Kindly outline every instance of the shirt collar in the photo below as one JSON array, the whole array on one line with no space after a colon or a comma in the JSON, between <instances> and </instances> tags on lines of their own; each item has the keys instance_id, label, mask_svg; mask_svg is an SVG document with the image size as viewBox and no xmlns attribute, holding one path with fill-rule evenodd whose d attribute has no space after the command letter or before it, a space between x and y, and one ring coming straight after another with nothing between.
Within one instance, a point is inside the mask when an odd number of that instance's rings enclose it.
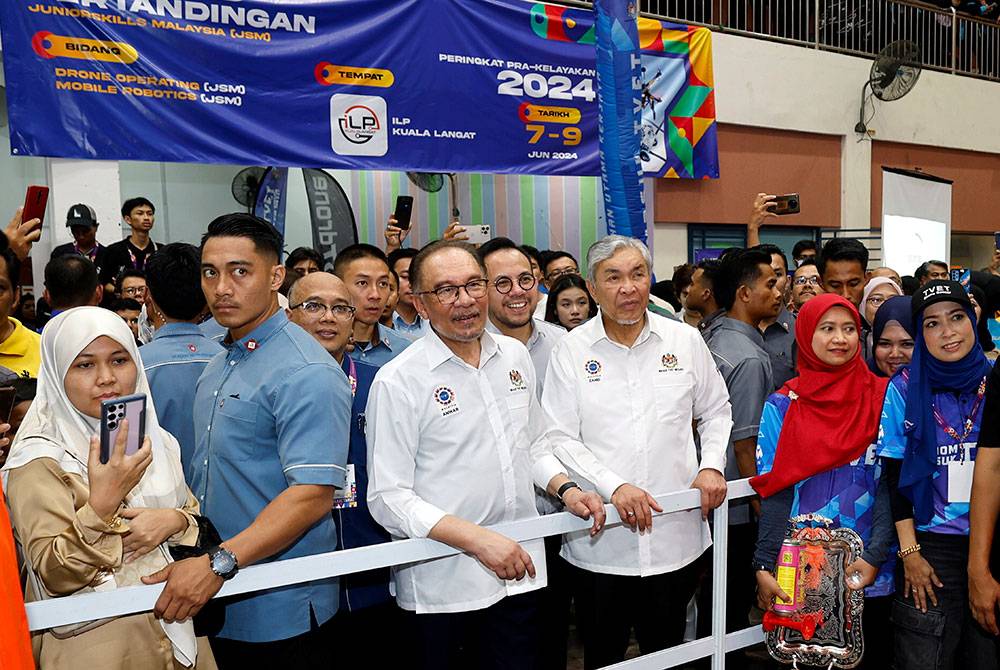
<instances>
[{"instance_id":1,"label":"shirt collar","mask_svg":"<svg viewBox=\"0 0 1000 670\"><path fill-rule=\"evenodd\" d=\"M27 330L17 319L9 316L9 321L14 325L14 329L12 330L10 335L2 344L6 354L10 355L23 356L28 352L30 341L26 336Z\"/></svg>"},{"instance_id":2,"label":"shirt collar","mask_svg":"<svg viewBox=\"0 0 1000 670\"><path fill-rule=\"evenodd\" d=\"M274 314L252 331L236 342L227 342L230 334L227 334L222 343L231 353L235 350L240 352L251 351L261 346L273 335L287 324L288 320L284 310L279 308ZM254 341L255 345L253 349L248 349L247 345L250 341Z\"/></svg>"},{"instance_id":3,"label":"shirt collar","mask_svg":"<svg viewBox=\"0 0 1000 670\"><path fill-rule=\"evenodd\" d=\"M204 334L198 325L184 322L171 322L164 325L154 331L153 340L170 337L184 337L199 336L203 338Z\"/></svg>"},{"instance_id":4,"label":"shirt collar","mask_svg":"<svg viewBox=\"0 0 1000 670\"><path fill-rule=\"evenodd\" d=\"M607 335L602 314L599 312L596 316L580 326L577 329L594 324L592 327L585 331L589 336L589 344L594 345L602 340L606 340L619 347L624 346L614 341ZM644 313L645 322L641 331L632 346L633 347L643 344L652 332L660 336L659 329L659 324L653 325L654 320L648 311Z\"/></svg>"},{"instance_id":5,"label":"shirt collar","mask_svg":"<svg viewBox=\"0 0 1000 670\"><path fill-rule=\"evenodd\" d=\"M530 350L543 335L542 330L537 324L537 319L532 318L530 322L532 329L531 335L530 335L526 344L526 347ZM493 334L502 334L498 327L494 324L490 318L487 318L486 327L485 327L487 331Z\"/></svg>"},{"instance_id":6,"label":"shirt collar","mask_svg":"<svg viewBox=\"0 0 1000 670\"><path fill-rule=\"evenodd\" d=\"M769 330L776 325L782 329L787 333L793 333L795 318L783 305L775 322L767 327L765 331Z\"/></svg>"},{"instance_id":7,"label":"shirt collar","mask_svg":"<svg viewBox=\"0 0 1000 670\"><path fill-rule=\"evenodd\" d=\"M738 332L748 337L759 345L763 345L763 335L759 329L739 320L727 316L720 319L720 328Z\"/></svg>"},{"instance_id":8,"label":"shirt collar","mask_svg":"<svg viewBox=\"0 0 1000 670\"><path fill-rule=\"evenodd\" d=\"M434 329L430 328L423 339L425 345L429 367L433 370L449 360L454 359L466 365L443 341ZM480 360L480 370L488 360L500 350L500 345L487 329L480 336L481 351Z\"/></svg>"},{"instance_id":9,"label":"shirt collar","mask_svg":"<svg viewBox=\"0 0 1000 670\"><path fill-rule=\"evenodd\" d=\"M398 311L394 311L393 315L393 319L397 326L406 329L411 329L420 327L422 320L420 314L416 314L412 323L406 321Z\"/></svg>"},{"instance_id":10,"label":"shirt collar","mask_svg":"<svg viewBox=\"0 0 1000 670\"><path fill-rule=\"evenodd\" d=\"M703 318L698 327L700 331L704 332L713 328L717 322L719 322L725 315L725 310L720 309Z\"/></svg>"}]
</instances>

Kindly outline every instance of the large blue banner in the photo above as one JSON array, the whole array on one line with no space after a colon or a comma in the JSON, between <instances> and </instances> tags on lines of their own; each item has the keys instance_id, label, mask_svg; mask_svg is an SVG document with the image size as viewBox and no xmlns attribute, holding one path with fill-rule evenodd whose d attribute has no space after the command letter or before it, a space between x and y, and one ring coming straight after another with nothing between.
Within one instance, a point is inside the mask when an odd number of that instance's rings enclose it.
<instances>
[{"instance_id":1,"label":"large blue banner","mask_svg":"<svg viewBox=\"0 0 1000 670\"><path fill-rule=\"evenodd\" d=\"M12 151L16 155L363 169L585 175L599 175L593 12L512 0L2 0L0 11ZM693 178L717 177L712 89L710 41L708 30L648 21L643 46L655 63L664 98L652 113L646 146L654 173Z\"/></svg>"},{"instance_id":2,"label":"large blue banner","mask_svg":"<svg viewBox=\"0 0 1000 670\"><path fill-rule=\"evenodd\" d=\"M608 232L646 240L642 178L640 130L642 126L642 63L639 51L636 5L634 0L596 0L594 7L596 17L597 73L599 100L599 141L601 153L601 175Z\"/></svg>"}]
</instances>

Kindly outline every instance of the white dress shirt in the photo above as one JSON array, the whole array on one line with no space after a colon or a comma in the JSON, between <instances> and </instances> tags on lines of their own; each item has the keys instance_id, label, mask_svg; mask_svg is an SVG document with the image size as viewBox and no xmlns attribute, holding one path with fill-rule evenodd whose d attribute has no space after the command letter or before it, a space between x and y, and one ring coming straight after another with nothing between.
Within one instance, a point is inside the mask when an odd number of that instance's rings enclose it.
<instances>
[{"instance_id":1,"label":"white dress shirt","mask_svg":"<svg viewBox=\"0 0 1000 670\"><path fill-rule=\"evenodd\" d=\"M544 386L545 377L551 355L557 342L568 332L561 326L556 325L535 317L532 321L532 333L526 345L534 367L537 380L537 394L540 398ZM487 320L486 330L495 334L500 334L500 331L491 320Z\"/></svg>"},{"instance_id":2,"label":"white dress shirt","mask_svg":"<svg viewBox=\"0 0 1000 670\"><path fill-rule=\"evenodd\" d=\"M698 331L684 324L647 312L645 326L631 349L612 341L606 334L602 317L595 317L564 336L553 353L542 398L548 430L544 434L556 456L572 473L591 483L583 488L595 488L606 501L621 484L629 483L656 495L689 488L701 469L724 471L727 446L732 424L728 392L709 351ZM696 559L712 543L709 528L698 509L655 517L652 531L641 535L625 526L606 529L593 539L585 532L565 534L561 555L579 568L611 574L648 576L676 570ZM698 420L702 457L699 465L692 430L692 420Z\"/></svg>"},{"instance_id":3,"label":"white dress shirt","mask_svg":"<svg viewBox=\"0 0 1000 670\"><path fill-rule=\"evenodd\" d=\"M526 348L514 338L484 332L479 369L472 367L454 354L432 330L379 370L373 382L366 410L369 478L368 499L371 515L396 538L423 537L448 513L482 526L536 517L532 472L543 488L554 475L565 471L540 438L542 417L535 389L535 374ZM543 540L522 543L536 567L536 577L515 581L502 580L471 556L465 554L393 568L397 602L402 608L420 613L459 612L485 608L504 597L545 587L546 577Z\"/></svg>"}]
</instances>

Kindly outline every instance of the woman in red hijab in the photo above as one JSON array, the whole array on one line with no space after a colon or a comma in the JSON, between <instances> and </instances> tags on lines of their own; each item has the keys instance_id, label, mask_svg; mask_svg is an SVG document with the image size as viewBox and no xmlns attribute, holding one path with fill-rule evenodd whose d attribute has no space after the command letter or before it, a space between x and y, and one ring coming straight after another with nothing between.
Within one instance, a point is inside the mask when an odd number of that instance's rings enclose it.
<instances>
[{"instance_id":1,"label":"woman in red hijab","mask_svg":"<svg viewBox=\"0 0 1000 670\"><path fill-rule=\"evenodd\" d=\"M791 518L811 513L831 520L833 527L848 527L859 533L866 547L861 557L848 567L850 588L867 588L865 649L867 667L890 667L893 636L888 629L889 596L893 591L893 561L885 562L895 541L888 494L874 450L887 382L870 371L860 354L860 317L854 305L838 295L824 294L809 300L801 309L795 325L799 375L767 399L762 413L757 449L758 476L750 480L763 502L754 561L761 607L772 608L775 598L788 599L773 576L777 555Z\"/></svg>"}]
</instances>

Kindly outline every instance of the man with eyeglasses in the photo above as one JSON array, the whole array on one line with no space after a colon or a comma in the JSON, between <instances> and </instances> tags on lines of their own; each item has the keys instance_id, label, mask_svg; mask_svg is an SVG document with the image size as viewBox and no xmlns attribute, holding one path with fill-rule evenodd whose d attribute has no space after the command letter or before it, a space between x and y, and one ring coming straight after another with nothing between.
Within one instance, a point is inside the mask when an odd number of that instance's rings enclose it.
<instances>
[{"instance_id":1,"label":"man with eyeglasses","mask_svg":"<svg viewBox=\"0 0 1000 670\"><path fill-rule=\"evenodd\" d=\"M538 381L537 391L540 396L551 351L558 340L566 331L559 326L533 316L532 294L536 284L528 256L510 239L501 237L492 239L478 248L477 254L487 268L489 317L485 328L491 332L499 333L515 338L527 347L533 363Z\"/></svg>"},{"instance_id":2,"label":"man with eyeglasses","mask_svg":"<svg viewBox=\"0 0 1000 670\"><path fill-rule=\"evenodd\" d=\"M534 368L526 348L515 339L485 331L489 285L485 267L468 244L441 240L421 249L409 267L417 311L432 325L428 333L379 370L371 389L366 415L369 471L368 500L373 517L396 538L429 537L462 550L462 554L395 567L395 583L398 606L412 613L401 630L410 632L409 661L418 668L445 670L452 668L536 668L539 628L536 592L547 584L542 540L517 542L484 526L537 517L532 482L560 498L570 512L594 520L590 533L597 534L604 522L604 508L595 492L585 493L573 482L539 437L542 429Z\"/></svg>"},{"instance_id":3,"label":"man with eyeglasses","mask_svg":"<svg viewBox=\"0 0 1000 670\"><path fill-rule=\"evenodd\" d=\"M820 275L815 260L806 257L792 275L790 311L797 315L802 306L810 299L824 292Z\"/></svg>"},{"instance_id":4,"label":"man with eyeglasses","mask_svg":"<svg viewBox=\"0 0 1000 670\"><path fill-rule=\"evenodd\" d=\"M537 291L539 298L534 315L537 320L544 320L548 296L548 291L552 289L558 279L565 275L572 274L579 275L579 267L577 261L570 253L560 250L549 250L540 254L540 259L539 271L542 276L541 283Z\"/></svg>"},{"instance_id":5,"label":"man with eyeglasses","mask_svg":"<svg viewBox=\"0 0 1000 670\"><path fill-rule=\"evenodd\" d=\"M387 258L379 248L368 244L355 244L341 249L334 262L333 272L346 284L355 308L353 331L354 350L349 354L353 359L377 366L384 365L404 350L412 341L379 323L389 298L390 287L389 266Z\"/></svg>"},{"instance_id":6,"label":"man with eyeglasses","mask_svg":"<svg viewBox=\"0 0 1000 670\"><path fill-rule=\"evenodd\" d=\"M368 487L367 445L365 438L365 410L370 388L379 367L360 361L356 361L346 354L355 313L350 292L344 282L337 276L326 272L306 273L293 286L289 295L288 318L315 338L340 365L351 384L353 399L345 488L335 496L333 513L338 525L338 550L351 549L390 541L390 536L371 516L366 499ZM397 665L401 659L397 646L385 644L381 637L386 630L397 630L401 625L399 611L390 592L390 569L382 568L340 577L340 606L334 622L342 639L351 641L338 652L339 664L351 666L365 662L388 667Z\"/></svg>"}]
</instances>

